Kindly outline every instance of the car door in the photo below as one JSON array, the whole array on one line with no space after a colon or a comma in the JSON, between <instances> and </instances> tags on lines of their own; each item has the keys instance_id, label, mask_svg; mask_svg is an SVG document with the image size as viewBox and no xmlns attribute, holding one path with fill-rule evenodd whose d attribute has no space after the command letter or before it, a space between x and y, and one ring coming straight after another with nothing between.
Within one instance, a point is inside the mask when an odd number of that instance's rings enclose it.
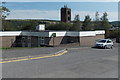
<instances>
[{"instance_id":1,"label":"car door","mask_svg":"<svg viewBox=\"0 0 120 80\"><path fill-rule=\"evenodd\" d=\"M111 48L112 44L112 42L113 41L109 40L107 42L107 47Z\"/></svg>"}]
</instances>

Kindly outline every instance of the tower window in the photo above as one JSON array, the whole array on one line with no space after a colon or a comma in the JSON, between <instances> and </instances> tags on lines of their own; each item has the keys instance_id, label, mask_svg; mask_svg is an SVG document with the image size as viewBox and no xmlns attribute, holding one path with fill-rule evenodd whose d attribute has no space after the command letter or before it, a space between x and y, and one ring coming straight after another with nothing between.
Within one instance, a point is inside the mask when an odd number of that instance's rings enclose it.
<instances>
[{"instance_id":1,"label":"tower window","mask_svg":"<svg viewBox=\"0 0 120 80\"><path fill-rule=\"evenodd\" d=\"M70 14L70 11L68 11L68 14Z\"/></svg>"},{"instance_id":2,"label":"tower window","mask_svg":"<svg viewBox=\"0 0 120 80\"><path fill-rule=\"evenodd\" d=\"M68 17L68 21L70 21L70 17Z\"/></svg>"}]
</instances>

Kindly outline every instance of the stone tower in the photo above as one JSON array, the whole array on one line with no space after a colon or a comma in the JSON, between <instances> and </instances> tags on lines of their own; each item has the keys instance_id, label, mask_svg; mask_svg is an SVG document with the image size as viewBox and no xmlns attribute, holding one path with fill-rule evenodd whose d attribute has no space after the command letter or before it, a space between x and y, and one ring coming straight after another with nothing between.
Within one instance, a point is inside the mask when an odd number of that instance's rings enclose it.
<instances>
[{"instance_id":1,"label":"stone tower","mask_svg":"<svg viewBox=\"0 0 120 80\"><path fill-rule=\"evenodd\" d=\"M71 9L66 6L68 5L63 5L65 6L61 8L61 22L66 22L67 23L71 21Z\"/></svg>"}]
</instances>

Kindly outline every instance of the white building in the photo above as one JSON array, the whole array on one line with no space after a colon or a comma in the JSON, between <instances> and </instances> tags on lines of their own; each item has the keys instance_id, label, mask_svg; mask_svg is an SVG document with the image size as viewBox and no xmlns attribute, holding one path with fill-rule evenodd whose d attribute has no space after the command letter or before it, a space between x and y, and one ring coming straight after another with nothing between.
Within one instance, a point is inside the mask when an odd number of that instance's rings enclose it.
<instances>
[{"instance_id":1,"label":"white building","mask_svg":"<svg viewBox=\"0 0 120 80\"><path fill-rule=\"evenodd\" d=\"M101 30L97 31L82 31L78 32L74 31L46 31L32 32L16 31L8 31L0 32L0 38L2 39L2 43L1 47L5 48L8 47L33 47L44 46L42 45L47 46L59 46L61 44L68 44L77 43L81 46L93 46L95 42L95 40L101 39L105 39L104 38L105 31L104 30Z\"/></svg>"}]
</instances>

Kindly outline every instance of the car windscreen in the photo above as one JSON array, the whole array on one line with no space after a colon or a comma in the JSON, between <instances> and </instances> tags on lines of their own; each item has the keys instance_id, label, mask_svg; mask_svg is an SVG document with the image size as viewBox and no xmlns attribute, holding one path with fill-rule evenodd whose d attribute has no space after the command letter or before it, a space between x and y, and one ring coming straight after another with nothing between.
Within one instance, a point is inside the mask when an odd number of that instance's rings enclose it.
<instances>
[{"instance_id":1,"label":"car windscreen","mask_svg":"<svg viewBox=\"0 0 120 80\"><path fill-rule=\"evenodd\" d=\"M97 42L103 43L107 42L105 41L107 40L101 40Z\"/></svg>"}]
</instances>

